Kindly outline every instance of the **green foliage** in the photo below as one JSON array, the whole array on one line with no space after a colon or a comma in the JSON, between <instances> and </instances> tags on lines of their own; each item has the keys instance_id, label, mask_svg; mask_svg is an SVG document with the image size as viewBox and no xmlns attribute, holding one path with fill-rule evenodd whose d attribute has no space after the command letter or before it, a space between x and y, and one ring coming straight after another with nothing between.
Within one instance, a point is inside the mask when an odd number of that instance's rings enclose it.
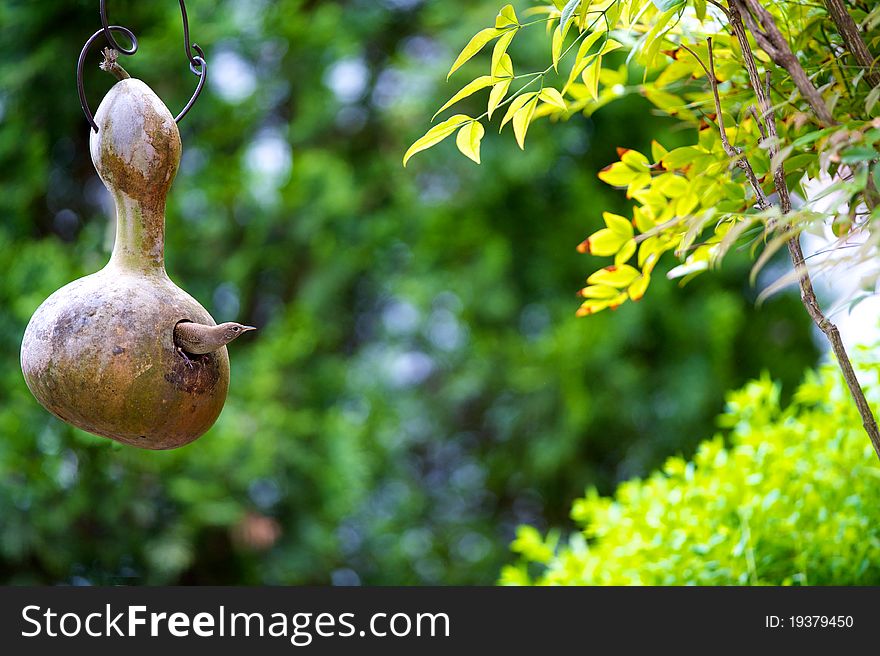
<instances>
[{"instance_id":1,"label":"green foliage","mask_svg":"<svg viewBox=\"0 0 880 656\"><path fill-rule=\"evenodd\" d=\"M642 94L658 112L678 122L690 141L669 151L653 139L651 158L628 148L619 149L621 159L600 170L599 179L626 192L635 203L630 220L639 232L613 239L605 227L580 244L579 252L614 257L614 264L589 276L578 315L583 317L643 297L662 254L670 251L682 262L667 274L683 283L718 265L736 245L757 257L752 279L787 240L805 230L820 231L827 225L839 240L829 249L836 255L812 268L874 263L875 226L880 220L876 180L880 180L880 120L877 113L880 86L872 88L865 70L850 56L838 56L848 49L834 30L825 29L830 19L821 4L769 3L770 14L838 123L823 125L786 71L775 66L767 54L755 47L762 86L766 75L778 135L775 139L753 108L760 105L751 86L745 55L731 30L728 10L701 0L576 0L531 6L525 14L543 17L521 24L509 4L503 8L494 28L482 29L455 61L450 76L492 39L498 38L489 73L468 84L438 111L492 85L486 112L468 119L472 124L490 121L496 108L509 106L499 128L511 121L517 144L523 149L529 126L537 119L566 120L579 114L590 116L601 108L631 94ZM499 76L495 66L524 27L544 25L550 42L550 66L520 75ZM774 193L777 169L791 191L805 199L796 210L781 217L778 207L766 208L762 197ZM876 9L868 15L857 2L852 15L863 26L869 47L879 43ZM438 143L438 125L412 147L405 157ZM626 263L626 282L595 283ZM796 280L796 273L783 277L763 293L765 297ZM862 283L865 291L875 288L880 272L875 265ZM744 161L754 170L758 192L748 183ZM713 75L720 95L717 108L712 90ZM619 48L627 53L625 61L613 52ZM512 17L500 29L501 15ZM513 81L522 83L506 96ZM626 146L642 147L630 137Z\"/></svg>"},{"instance_id":2,"label":"green foliage","mask_svg":"<svg viewBox=\"0 0 880 656\"><path fill-rule=\"evenodd\" d=\"M652 476L619 484L613 497L602 497L594 488L572 505L571 517L583 529L562 544L556 531L543 536L531 526L520 527L511 549L519 555L519 563L505 568L501 580L506 584L645 585L877 585L880 579L880 468L859 424L859 419L836 367L827 366L817 372L810 372L787 407L780 403L780 388L766 376L729 395L727 410L720 418L721 425L731 429L728 436L719 435L701 444L692 460L673 456ZM880 401L879 364L863 367L869 398Z\"/></svg>"},{"instance_id":3,"label":"green foliage","mask_svg":"<svg viewBox=\"0 0 880 656\"><path fill-rule=\"evenodd\" d=\"M544 124L531 124L525 153L511 140L481 150L482 168L459 156L414 158L404 172L398 158L423 118L449 97L432 83L447 72L439 52L452 52L478 10L451 3L303 2L299 0L253 3L188 0L193 39L206 50L210 79L196 106L181 123L184 158L168 199L167 272L220 320L237 320L260 327L253 340L232 344L230 398L213 430L178 452L142 452L75 431L40 408L24 385L17 360L22 334L32 311L57 287L105 265L112 242L107 199L89 161L88 133L71 74L82 42L98 28L95 0L62 3L0 2L0 169L0 487L0 581L20 583L305 583L432 584L491 583L508 556L506 547L519 523L561 524L569 501L591 483L608 492L618 479L644 473L710 430L726 391L767 368L791 386L817 355L797 299L783 295L758 310L740 283L749 263L736 256L722 275L697 281L687 298L661 277L643 302L585 323L573 319L568 290L581 275L580 257L573 251L595 206L623 215L621 198L592 175L625 139L647 142L664 128L660 119L644 116L644 100L632 95L609 112L555 127L567 150L552 149ZM182 59L179 9L175 3L122 3L110 18L135 30L142 49L123 64L176 111L189 99L195 79ZM86 64L86 91L94 109L113 81L98 69L97 48ZM524 39L516 45L527 56L540 57L547 48ZM473 96L461 101L462 113L475 117ZM663 143L680 146L681 134L663 132Z\"/></svg>"}]
</instances>

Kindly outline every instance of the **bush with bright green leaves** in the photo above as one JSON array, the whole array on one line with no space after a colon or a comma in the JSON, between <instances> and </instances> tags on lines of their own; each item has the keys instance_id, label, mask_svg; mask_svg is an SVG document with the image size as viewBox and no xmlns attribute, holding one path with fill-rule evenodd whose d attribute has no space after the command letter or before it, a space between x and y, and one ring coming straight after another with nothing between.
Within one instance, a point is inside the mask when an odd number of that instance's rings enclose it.
<instances>
[{"instance_id":1,"label":"bush with bright green leaves","mask_svg":"<svg viewBox=\"0 0 880 656\"><path fill-rule=\"evenodd\" d=\"M621 483L613 497L602 497L594 489L573 504L571 516L584 529L563 543L557 531L543 536L534 527L521 527L511 548L521 556L518 564L505 568L501 581L508 584L663 585L787 585L878 585L880 574L880 469L841 379L831 366L808 375L787 407L780 405L780 387L764 377L731 394L720 424L730 429L729 439L719 434L703 443L691 461L675 456L649 478ZM868 393L878 400L880 366L863 367Z\"/></svg>"}]
</instances>

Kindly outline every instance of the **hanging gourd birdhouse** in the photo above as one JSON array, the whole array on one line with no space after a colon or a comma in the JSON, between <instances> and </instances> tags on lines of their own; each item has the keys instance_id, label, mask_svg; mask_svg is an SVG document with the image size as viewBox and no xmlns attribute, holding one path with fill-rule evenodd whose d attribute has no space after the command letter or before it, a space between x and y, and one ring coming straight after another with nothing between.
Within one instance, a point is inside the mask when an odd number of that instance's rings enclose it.
<instances>
[{"instance_id":1,"label":"hanging gourd birdhouse","mask_svg":"<svg viewBox=\"0 0 880 656\"><path fill-rule=\"evenodd\" d=\"M89 432L133 446L151 449L170 449L190 443L208 430L221 412L229 385L230 369L226 343L250 327L231 324L216 325L210 314L194 299L170 280L164 266L166 196L177 171L182 148L177 122L190 107L204 84L206 67L202 51L193 43L198 55L191 58L191 68L200 78L196 94L177 120L146 83L128 76L116 61L117 51L107 49L102 67L119 77L92 118L81 87L83 61L92 42L103 34L120 53L133 54L138 44L128 28L107 25L102 1L103 27L85 45L78 67L81 100L91 127L90 150L94 167L114 200L116 211L116 236L111 258L102 270L77 280L54 292L34 313L25 331L20 362L29 389L43 406L64 421ZM130 50L121 49L109 31L123 32L133 41Z\"/></svg>"}]
</instances>

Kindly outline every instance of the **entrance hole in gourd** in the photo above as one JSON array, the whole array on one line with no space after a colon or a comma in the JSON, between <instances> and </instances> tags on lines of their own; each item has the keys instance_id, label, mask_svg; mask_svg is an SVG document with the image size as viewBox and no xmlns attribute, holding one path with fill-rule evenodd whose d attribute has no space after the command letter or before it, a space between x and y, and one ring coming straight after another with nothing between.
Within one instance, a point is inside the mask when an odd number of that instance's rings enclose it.
<instances>
[{"instance_id":1,"label":"entrance hole in gourd","mask_svg":"<svg viewBox=\"0 0 880 656\"><path fill-rule=\"evenodd\" d=\"M199 363L203 363L205 356L210 354L194 354L183 349L187 356L193 364ZM172 348L177 349L177 345L174 340L174 336L177 326L184 323L193 323L192 320L183 318L177 321L172 329L171 334Z\"/></svg>"}]
</instances>

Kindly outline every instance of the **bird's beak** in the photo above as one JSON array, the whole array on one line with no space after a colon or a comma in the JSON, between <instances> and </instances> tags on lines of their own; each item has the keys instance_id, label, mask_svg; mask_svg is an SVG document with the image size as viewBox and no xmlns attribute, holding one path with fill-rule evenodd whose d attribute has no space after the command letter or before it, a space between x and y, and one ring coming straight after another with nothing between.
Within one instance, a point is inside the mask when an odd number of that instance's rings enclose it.
<instances>
[{"instance_id":1,"label":"bird's beak","mask_svg":"<svg viewBox=\"0 0 880 656\"><path fill-rule=\"evenodd\" d=\"M258 328L251 326L242 326L243 333L244 332L246 332L255 330Z\"/></svg>"}]
</instances>

